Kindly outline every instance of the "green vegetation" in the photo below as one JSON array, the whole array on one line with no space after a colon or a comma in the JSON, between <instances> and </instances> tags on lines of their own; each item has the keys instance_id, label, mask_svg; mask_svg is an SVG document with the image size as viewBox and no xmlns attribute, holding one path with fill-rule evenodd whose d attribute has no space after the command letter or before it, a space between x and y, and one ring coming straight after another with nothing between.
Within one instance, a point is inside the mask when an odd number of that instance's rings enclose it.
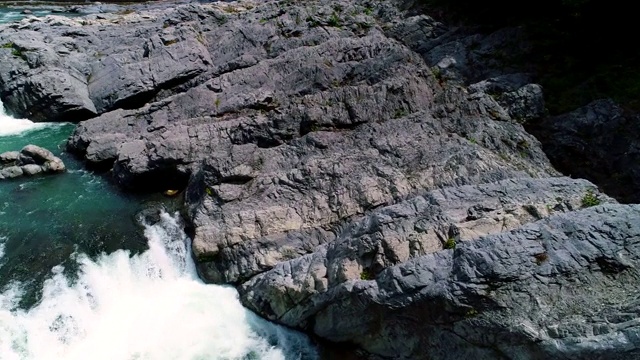
<instances>
[{"instance_id":1,"label":"green vegetation","mask_svg":"<svg viewBox=\"0 0 640 360\"><path fill-rule=\"evenodd\" d=\"M19 57L26 61L26 57L22 50L19 48L13 43L9 42L4 44L0 46L0 48L7 49L12 49L10 53L14 56Z\"/></svg>"},{"instance_id":2,"label":"green vegetation","mask_svg":"<svg viewBox=\"0 0 640 360\"><path fill-rule=\"evenodd\" d=\"M360 275L360 279L363 280L373 280L375 277L373 273L369 270L367 269L363 269Z\"/></svg>"},{"instance_id":3,"label":"green vegetation","mask_svg":"<svg viewBox=\"0 0 640 360\"><path fill-rule=\"evenodd\" d=\"M597 197L596 193L595 195L592 190L588 190L582 199L581 202L582 207L585 208L599 205L602 201Z\"/></svg>"},{"instance_id":4,"label":"green vegetation","mask_svg":"<svg viewBox=\"0 0 640 360\"><path fill-rule=\"evenodd\" d=\"M453 238L448 238L444 245L444 249L455 249L456 245L456 240Z\"/></svg>"},{"instance_id":5,"label":"green vegetation","mask_svg":"<svg viewBox=\"0 0 640 360\"><path fill-rule=\"evenodd\" d=\"M211 188L207 187L205 187L205 191L207 195L212 196L213 194L213 192Z\"/></svg>"},{"instance_id":6,"label":"green vegetation","mask_svg":"<svg viewBox=\"0 0 640 360\"><path fill-rule=\"evenodd\" d=\"M329 18L327 22L328 25L334 27L341 27L342 21L336 12L334 12Z\"/></svg>"},{"instance_id":7,"label":"green vegetation","mask_svg":"<svg viewBox=\"0 0 640 360\"><path fill-rule=\"evenodd\" d=\"M410 112L403 108L401 108L396 110L393 117L396 119L404 117L408 115L409 113Z\"/></svg>"},{"instance_id":8,"label":"green vegetation","mask_svg":"<svg viewBox=\"0 0 640 360\"><path fill-rule=\"evenodd\" d=\"M444 77L441 69L437 66L434 66L430 68L433 75L439 82L443 81L443 77Z\"/></svg>"},{"instance_id":9,"label":"green vegetation","mask_svg":"<svg viewBox=\"0 0 640 360\"><path fill-rule=\"evenodd\" d=\"M282 247L281 254L284 261L289 260L297 258L299 255L295 249L291 247L284 247L283 249Z\"/></svg>"},{"instance_id":10,"label":"green vegetation","mask_svg":"<svg viewBox=\"0 0 640 360\"><path fill-rule=\"evenodd\" d=\"M476 309L472 308L465 313L465 317L467 318L471 318L476 316L480 314L479 313Z\"/></svg>"}]
</instances>

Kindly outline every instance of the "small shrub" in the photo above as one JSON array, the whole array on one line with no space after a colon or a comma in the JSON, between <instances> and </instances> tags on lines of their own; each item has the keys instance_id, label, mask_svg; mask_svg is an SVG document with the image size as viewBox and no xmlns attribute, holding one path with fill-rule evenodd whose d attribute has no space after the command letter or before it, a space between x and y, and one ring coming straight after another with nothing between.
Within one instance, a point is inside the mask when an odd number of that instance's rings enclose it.
<instances>
[{"instance_id":1,"label":"small shrub","mask_svg":"<svg viewBox=\"0 0 640 360\"><path fill-rule=\"evenodd\" d=\"M299 255L295 249L290 247L285 247L281 249L281 254L283 259L285 260L289 260L297 258Z\"/></svg>"},{"instance_id":2,"label":"small shrub","mask_svg":"<svg viewBox=\"0 0 640 360\"><path fill-rule=\"evenodd\" d=\"M207 187L205 189L206 194L210 196L214 195L213 194L213 192L211 188Z\"/></svg>"},{"instance_id":3,"label":"small shrub","mask_svg":"<svg viewBox=\"0 0 640 360\"><path fill-rule=\"evenodd\" d=\"M410 113L405 109L397 109L394 114L394 118L396 119L404 117L408 115Z\"/></svg>"},{"instance_id":4,"label":"small shrub","mask_svg":"<svg viewBox=\"0 0 640 360\"><path fill-rule=\"evenodd\" d=\"M220 98L216 98L215 103L216 109L218 109L220 107L221 103L221 102Z\"/></svg>"},{"instance_id":5,"label":"small shrub","mask_svg":"<svg viewBox=\"0 0 640 360\"><path fill-rule=\"evenodd\" d=\"M363 280L373 280L375 277L373 273L369 270L367 269L363 269L360 275L360 279Z\"/></svg>"},{"instance_id":6,"label":"small shrub","mask_svg":"<svg viewBox=\"0 0 640 360\"><path fill-rule=\"evenodd\" d=\"M6 43L0 46L0 48L10 49L13 48L14 44L10 42L8 43Z\"/></svg>"},{"instance_id":7,"label":"small shrub","mask_svg":"<svg viewBox=\"0 0 640 360\"><path fill-rule=\"evenodd\" d=\"M228 13L237 13L241 11L237 8L229 5L230 6L223 7L223 11L227 12Z\"/></svg>"},{"instance_id":8,"label":"small shrub","mask_svg":"<svg viewBox=\"0 0 640 360\"><path fill-rule=\"evenodd\" d=\"M476 309L472 308L467 311L465 315L466 318L471 318L477 316L479 313Z\"/></svg>"},{"instance_id":9,"label":"small shrub","mask_svg":"<svg viewBox=\"0 0 640 360\"><path fill-rule=\"evenodd\" d=\"M444 245L444 249L455 249L456 245L456 240L453 238L448 238Z\"/></svg>"},{"instance_id":10,"label":"small shrub","mask_svg":"<svg viewBox=\"0 0 640 360\"><path fill-rule=\"evenodd\" d=\"M335 11L330 17L328 20L327 24L330 26L335 27L340 27L341 25L341 20Z\"/></svg>"},{"instance_id":11,"label":"small shrub","mask_svg":"<svg viewBox=\"0 0 640 360\"><path fill-rule=\"evenodd\" d=\"M444 76L440 67L436 66L435 66L431 68L432 75L433 75L437 80L442 81Z\"/></svg>"},{"instance_id":12,"label":"small shrub","mask_svg":"<svg viewBox=\"0 0 640 360\"><path fill-rule=\"evenodd\" d=\"M307 22L309 27L311 28L316 27L320 25L319 21L318 21L311 16L309 16L306 18L306 22Z\"/></svg>"},{"instance_id":13,"label":"small shrub","mask_svg":"<svg viewBox=\"0 0 640 360\"><path fill-rule=\"evenodd\" d=\"M11 51L11 54L16 57L18 57L25 61L27 61L27 58L24 52L22 51L14 45Z\"/></svg>"},{"instance_id":14,"label":"small shrub","mask_svg":"<svg viewBox=\"0 0 640 360\"><path fill-rule=\"evenodd\" d=\"M546 261L548 260L548 255L545 251L545 253L542 253L534 255L537 266L542 264Z\"/></svg>"},{"instance_id":15,"label":"small shrub","mask_svg":"<svg viewBox=\"0 0 640 360\"><path fill-rule=\"evenodd\" d=\"M594 194L592 190L588 190L586 194L584 196L581 201L582 207L585 208L599 205L602 201L596 196L598 195Z\"/></svg>"}]
</instances>

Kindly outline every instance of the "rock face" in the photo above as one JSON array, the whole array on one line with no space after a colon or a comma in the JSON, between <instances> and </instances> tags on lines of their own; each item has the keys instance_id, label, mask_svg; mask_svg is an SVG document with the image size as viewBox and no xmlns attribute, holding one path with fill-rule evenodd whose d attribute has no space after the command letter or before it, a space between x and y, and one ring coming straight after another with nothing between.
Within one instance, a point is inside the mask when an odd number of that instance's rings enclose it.
<instances>
[{"instance_id":1,"label":"rock face","mask_svg":"<svg viewBox=\"0 0 640 360\"><path fill-rule=\"evenodd\" d=\"M381 230L386 238L405 235L407 218L393 224L393 218L414 217L417 200L407 206L383 211L344 232L336 242L313 253L278 265L269 272L259 275L242 287L243 299L252 309L288 325L307 329L333 341L351 341L374 353L391 358L442 359L543 359L629 359L640 355L637 339L640 332L638 298L640 254L640 206L608 205L552 216L511 231L482 237L476 240L459 242L454 250L446 250L419 257L385 269L378 274L346 279L340 277L346 262L352 259L342 253L358 254L353 245L357 238L372 239Z\"/></svg>"},{"instance_id":2,"label":"rock face","mask_svg":"<svg viewBox=\"0 0 640 360\"><path fill-rule=\"evenodd\" d=\"M162 33L162 20L150 15L143 17L133 13L120 16L110 14L92 15L92 19L72 19L59 16L48 16L42 19L34 17L27 18L20 23L2 26L0 38L0 82L2 86L0 97L6 108L15 116L37 121L81 121L112 109L123 107L138 107L162 91L161 97L165 96L178 86L204 72L211 60L203 43L198 41L198 30L188 26L178 26ZM134 33L126 24L136 23ZM178 23L182 20L178 13L173 20Z\"/></svg>"},{"instance_id":3,"label":"rock face","mask_svg":"<svg viewBox=\"0 0 640 360\"><path fill-rule=\"evenodd\" d=\"M640 131L640 115L627 112L610 100L599 100L565 115L547 118L540 122L532 124L529 130L541 139L544 149L558 169L573 176L586 178L597 183L608 193L625 202L640 203L640 141L637 135Z\"/></svg>"},{"instance_id":4,"label":"rock face","mask_svg":"<svg viewBox=\"0 0 640 360\"><path fill-rule=\"evenodd\" d=\"M25 175L30 176L42 173L57 173L64 172L66 168L62 160L48 150L35 145L26 145L20 152L14 151L7 152L0 154L0 180L19 177Z\"/></svg>"},{"instance_id":5,"label":"rock face","mask_svg":"<svg viewBox=\"0 0 640 360\"><path fill-rule=\"evenodd\" d=\"M0 55L0 98L13 113L41 120L82 119L67 146L91 166L108 169L118 184L130 190L182 190L199 274L207 282L237 284L246 306L275 321L311 332L331 341L352 343L383 357L422 358L503 358L581 357L589 350L614 348L613 355L637 351L637 345L622 346L622 339L636 339L623 328L635 329L631 295L623 293L624 283L636 284L639 207L618 205L588 181L561 177L523 125L544 116L542 89L525 74L511 73L495 62L481 68L479 60L518 37L515 28L484 36L462 36L425 15L409 16L392 2L340 1L193 4L136 13L103 14L77 19L56 18L30 19L2 28ZM589 298L580 302L565 300L571 293ZM11 171L31 172L37 169L20 167Z\"/></svg>"}]
</instances>

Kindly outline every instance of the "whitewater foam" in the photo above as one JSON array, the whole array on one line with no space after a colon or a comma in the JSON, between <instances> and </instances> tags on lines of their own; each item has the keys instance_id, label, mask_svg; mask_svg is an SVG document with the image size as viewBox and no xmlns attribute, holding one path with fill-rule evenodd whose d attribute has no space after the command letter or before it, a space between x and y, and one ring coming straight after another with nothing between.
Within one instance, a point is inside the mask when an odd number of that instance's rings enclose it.
<instances>
[{"instance_id":1,"label":"whitewater foam","mask_svg":"<svg viewBox=\"0 0 640 360\"><path fill-rule=\"evenodd\" d=\"M60 126L60 123L35 123L27 119L16 119L6 114L3 104L0 101L0 137L5 136L22 134L31 131L49 127Z\"/></svg>"},{"instance_id":2,"label":"whitewater foam","mask_svg":"<svg viewBox=\"0 0 640 360\"><path fill-rule=\"evenodd\" d=\"M316 359L316 353L306 337L264 321L242 307L234 288L204 284L198 278L190 255L189 242L176 215L163 214L159 223L145 228L150 250L137 255L121 250L92 260L83 254L75 255L79 268L77 280L72 282L65 276L63 267L57 266L52 271L52 277L44 283L41 301L31 309L22 310L17 307L22 285L14 283L0 293L0 359L75 360L143 360L173 359L177 360L232 359Z\"/></svg>"}]
</instances>

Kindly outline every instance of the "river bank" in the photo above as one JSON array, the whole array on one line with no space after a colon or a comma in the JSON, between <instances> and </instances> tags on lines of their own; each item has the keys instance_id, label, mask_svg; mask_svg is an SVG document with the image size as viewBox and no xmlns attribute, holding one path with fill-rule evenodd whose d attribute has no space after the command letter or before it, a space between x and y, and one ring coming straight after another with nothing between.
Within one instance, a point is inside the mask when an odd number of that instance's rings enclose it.
<instances>
[{"instance_id":1,"label":"river bank","mask_svg":"<svg viewBox=\"0 0 640 360\"><path fill-rule=\"evenodd\" d=\"M38 121L79 121L66 145L89 168L107 172L117 186L133 194L178 190L195 269L204 282L236 286L243 304L263 317L336 343L345 343L382 358L597 358L605 353L611 359L634 357L640 350L631 341L640 329L624 321L639 317L632 289L640 280L637 270L640 215L638 205L621 205L589 181L562 176L550 162L540 143L522 124L546 118L543 91L528 74L516 73L492 57L518 44L517 29L502 29L489 34L468 34L446 26L426 15L407 12L399 2L339 1L192 4L71 19L51 17L4 27L0 33L0 95L12 114ZM570 116L571 121L604 124L612 112L593 113L581 110ZM619 149L627 160L637 155L632 140ZM546 126L569 144L583 140ZM601 126L601 135L612 129Z\"/></svg>"}]
</instances>

